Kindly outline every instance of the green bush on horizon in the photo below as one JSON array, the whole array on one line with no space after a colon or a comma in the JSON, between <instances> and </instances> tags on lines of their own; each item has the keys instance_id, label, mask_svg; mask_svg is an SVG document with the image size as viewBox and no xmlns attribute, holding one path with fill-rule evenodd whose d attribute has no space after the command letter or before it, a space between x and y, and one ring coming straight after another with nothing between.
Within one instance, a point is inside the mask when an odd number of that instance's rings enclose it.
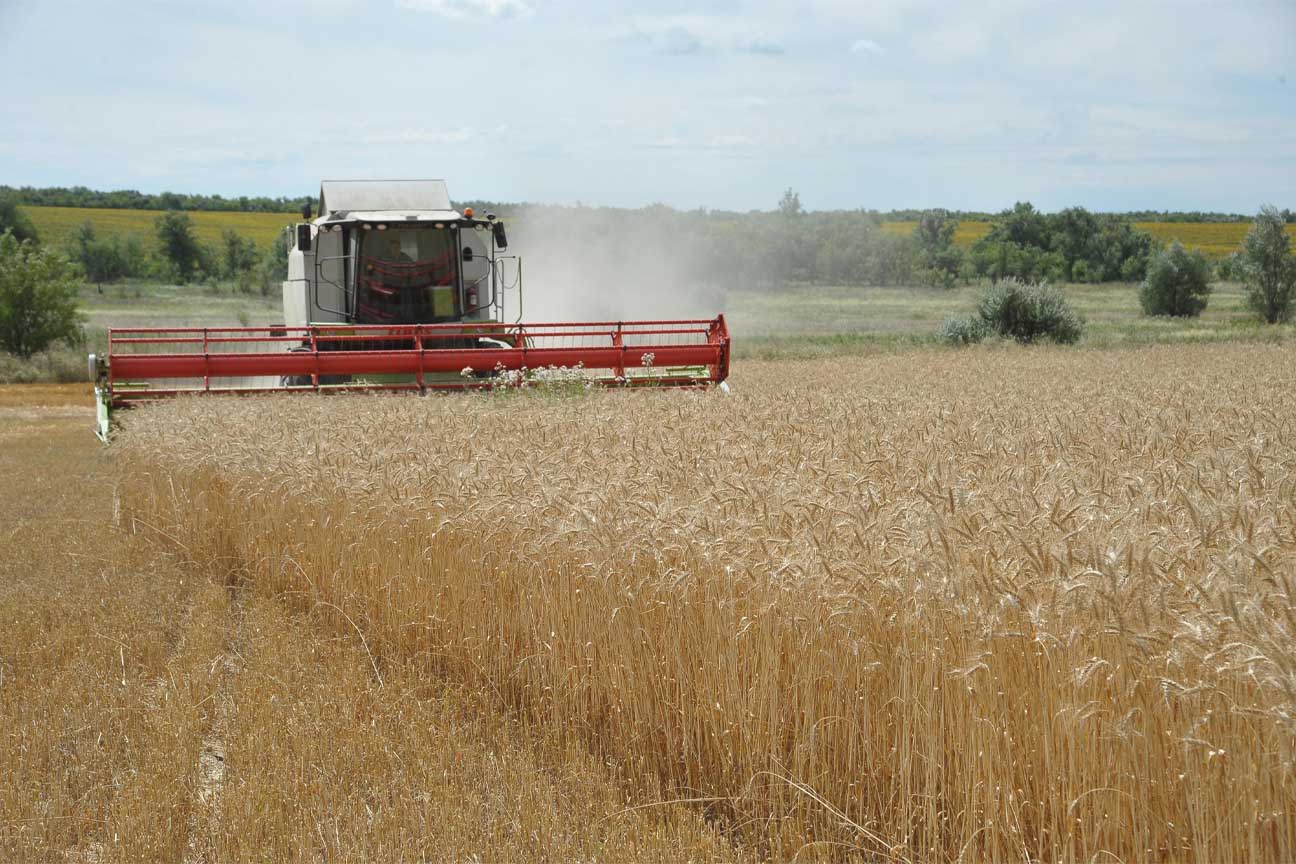
<instances>
[{"instance_id":1,"label":"green bush on horizon","mask_svg":"<svg viewBox=\"0 0 1296 864\"><path fill-rule=\"evenodd\" d=\"M1176 240L1168 248L1154 255L1147 269L1147 274L1139 289L1139 300L1143 313L1150 316L1197 317L1205 310L1212 290L1211 280L1212 266L1201 252L1188 250Z\"/></svg>"}]
</instances>

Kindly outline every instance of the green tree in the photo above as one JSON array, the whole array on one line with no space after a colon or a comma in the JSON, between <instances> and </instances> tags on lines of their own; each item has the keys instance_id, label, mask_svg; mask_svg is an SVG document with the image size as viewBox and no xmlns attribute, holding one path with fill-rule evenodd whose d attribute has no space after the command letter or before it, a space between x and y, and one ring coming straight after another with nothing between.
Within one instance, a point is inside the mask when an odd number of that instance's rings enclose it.
<instances>
[{"instance_id":1,"label":"green tree","mask_svg":"<svg viewBox=\"0 0 1296 864\"><path fill-rule=\"evenodd\" d=\"M16 201L12 195L0 195L0 234L9 231L20 241L26 240L39 241L38 233L28 217L19 209Z\"/></svg>"},{"instance_id":2,"label":"green tree","mask_svg":"<svg viewBox=\"0 0 1296 864\"><path fill-rule=\"evenodd\" d=\"M972 256L975 271L994 280L1011 276L1027 281L1060 280L1103 282L1117 280L1140 281L1145 274L1147 258L1156 246L1150 234L1134 229L1126 217L1108 214L1095 215L1080 207L1072 207L1051 215L1039 213L1030 203L1019 203L995 217L990 233L973 245Z\"/></svg>"},{"instance_id":3,"label":"green tree","mask_svg":"<svg viewBox=\"0 0 1296 864\"><path fill-rule=\"evenodd\" d=\"M1266 322L1271 324L1285 322L1292 317L1293 299L1296 294L1296 263L1290 253L1290 236L1285 232L1283 215L1273 206L1264 206L1257 215L1240 248L1240 266L1250 308Z\"/></svg>"},{"instance_id":4,"label":"green tree","mask_svg":"<svg viewBox=\"0 0 1296 864\"><path fill-rule=\"evenodd\" d=\"M1135 229L1125 218L1108 214L1098 217L1099 231L1094 240L1089 259L1097 271L1097 281L1116 281L1122 279L1136 282L1145 277L1148 260L1159 246L1154 238L1146 232Z\"/></svg>"},{"instance_id":5,"label":"green tree","mask_svg":"<svg viewBox=\"0 0 1296 864\"><path fill-rule=\"evenodd\" d=\"M915 237L920 247L923 259L925 282L937 287L949 288L954 285L963 263L962 251L953 246L953 238L959 221L945 209L930 209L922 212L915 230Z\"/></svg>"},{"instance_id":6,"label":"green tree","mask_svg":"<svg viewBox=\"0 0 1296 864\"><path fill-rule=\"evenodd\" d=\"M952 244L954 235L958 222L946 209L926 209L920 217L915 230L915 236L924 250L930 254L944 249Z\"/></svg>"},{"instance_id":7,"label":"green tree","mask_svg":"<svg viewBox=\"0 0 1296 864\"><path fill-rule=\"evenodd\" d=\"M779 202L778 207L779 212L786 216L792 217L801 215L803 212L801 203L799 198L799 194L790 187L786 189Z\"/></svg>"},{"instance_id":8,"label":"green tree","mask_svg":"<svg viewBox=\"0 0 1296 864\"><path fill-rule=\"evenodd\" d=\"M1212 290L1211 279L1211 264L1199 250L1188 251L1177 239L1166 249L1154 255L1147 269L1147 274L1139 289L1139 298L1144 314L1183 317L1196 317L1205 309Z\"/></svg>"},{"instance_id":9,"label":"green tree","mask_svg":"<svg viewBox=\"0 0 1296 864\"><path fill-rule=\"evenodd\" d=\"M939 249L924 253L924 280L929 286L949 289L954 287L964 262L964 252L951 244Z\"/></svg>"},{"instance_id":10,"label":"green tree","mask_svg":"<svg viewBox=\"0 0 1296 864\"><path fill-rule=\"evenodd\" d=\"M251 286L251 276L257 264L258 258L258 250L254 241L241 235L230 229L222 230L221 265L226 277L238 281L242 291Z\"/></svg>"},{"instance_id":11,"label":"green tree","mask_svg":"<svg viewBox=\"0 0 1296 864\"><path fill-rule=\"evenodd\" d=\"M976 274L989 279L993 286L1001 279L1009 277L1021 271L1021 248L1015 244L1008 241L988 241L983 239L973 245L970 255Z\"/></svg>"},{"instance_id":12,"label":"green tree","mask_svg":"<svg viewBox=\"0 0 1296 864\"><path fill-rule=\"evenodd\" d=\"M170 210L155 220L155 231L158 238L162 254L173 268L178 279L183 282L188 281L201 266L203 257L203 250L194 232L192 221L187 213L175 210Z\"/></svg>"},{"instance_id":13,"label":"green tree","mask_svg":"<svg viewBox=\"0 0 1296 864\"><path fill-rule=\"evenodd\" d=\"M0 238L0 349L27 358L58 340L75 343L81 339L81 316L77 307L78 284L74 265L62 256L43 248L33 240L20 240L7 230Z\"/></svg>"},{"instance_id":14,"label":"green tree","mask_svg":"<svg viewBox=\"0 0 1296 864\"><path fill-rule=\"evenodd\" d=\"M1028 202L1017 202L1014 207L1000 213L986 239L992 241L1006 240L1024 247L1032 246L1044 249L1049 248L1050 229L1047 217L1038 211Z\"/></svg>"},{"instance_id":15,"label":"green tree","mask_svg":"<svg viewBox=\"0 0 1296 864\"><path fill-rule=\"evenodd\" d=\"M262 255L259 268L261 279L261 290L263 295L268 296L281 288L282 282L286 280L288 275L287 260L291 245L289 232L285 230L280 232L270 244L268 250Z\"/></svg>"},{"instance_id":16,"label":"green tree","mask_svg":"<svg viewBox=\"0 0 1296 864\"><path fill-rule=\"evenodd\" d=\"M92 223L88 221L81 224L74 232L71 239L71 256L83 269L87 278L98 286L121 278L127 274L127 262L119 241L115 238L108 240L98 240Z\"/></svg>"}]
</instances>

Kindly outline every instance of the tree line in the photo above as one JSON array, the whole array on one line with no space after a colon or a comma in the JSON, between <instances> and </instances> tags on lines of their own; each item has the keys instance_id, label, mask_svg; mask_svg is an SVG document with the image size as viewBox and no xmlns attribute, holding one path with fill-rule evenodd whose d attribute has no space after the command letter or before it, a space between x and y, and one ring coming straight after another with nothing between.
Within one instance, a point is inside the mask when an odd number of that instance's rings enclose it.
<instances>
[{"instance_id":1,"label":"tree line","mask_svg":"<svg viewBox=\"0 0 1296 864\"><path fill-rule=\"evenodd\" d=\"M299 211L304 204L314 200L312 196L248 196L226 197L218 195L179 193L167 191L155 194L129 190L98 191L81 186L67 187L14 187L0 184L0 196L21 205L90 208L156 210L261 212L286 213Z\"/></svg>"},{"instance_id":2,"label":"tree line","mask_svg":"<svg viewBox=\"0 0 1296 864\"><path fill-rule=\"evenodd\" d=\"M184 211L166 211L154 219L155 251L148 251L138 235L100 237L92 221L83 222L72 234L64 252L83 270L87 280L99 286L127 278L186 284L192 282L218 283L227 282L239 293L272 293L286 276L288 247L286 233L282 233L267 247L258 246L254 240L227 228L222 231L220 243L214 245L205 243L197 236L191 216Z\"/></svg>"},{"instance_id":3,"label":"tree line","mask_svg":"<svg viewBox=\"0 0 1296 864\"><path fill-rule=\"evenodd\" d=\"M135 190L94 190L84 186L56 187L11 186L0 184L0 196L22 205L118 209L298 213L304 204L315 202L314 196L231 196L172 192L146 193ZM1129 221L1203 223L1247 222L1251 218L1244 214L1203 211L1173 211L1139 210L1107 214ZM928 209L901 208L884 211L872 210L821 211L830 215L860 212L868 213L882 221L919 221ZM535 204L464 200L459 206L472 206L480 212L512 213ZM989 211L949 210L949 214L958 221L991 221L997 214ZM739 211L702 210L720 217L745 215ZM1296 212L1284 208L1282 212L1286 223L1296 222Z\"/></svg>"},{"instance_id":4,"label":"tree line","mask_svg":"<svg viewBox=\"0 0 1296 864\"><path fill-rule=\"evenodd\" d=\"M1027 344L1044 338L1059 344L1073 344L1081 338L1086 324L1061 291L1047 284L1010 277L993 283L982 295L973 315L949 317L937 331L938 338L950 345L968 345L994 335ZM1290 235L1286 232L1286 213L1265 205L1254 218L1238 250L1221 264L1244 285L1247 307L1262 322L1270 325L1288 322L1296 316L1296 258L1292 255ZM1151 252L1142 264L1145 274L1137 290L1143 315L1179 318L1198 317L1207 307L1216 270L1201 251L1187 249L1175 240L1167 246Z\"/></svg>"},{"instance_id":5,"label":"tree line","mask_svg":"<svg viewBox=\"0 0 1296 864\"><path fill-rule=\"evenodd\" d=\"M1202 311L1212 279L1229 278L1245 282L1252 307L1266 322L1290 319L1296 274L1284 225L1290 213L1263 207L1239 251L1216 265L1176 244L1166 248L1123 216L1093 213L1079 207L1044 214L1025 201L990 217L991 230L965 250L953 241L962 214L938 209L922 211L911 235L884 228L884 214L871 210L806 212L796 191L788 189L771 212L681 211L660 205L636 209L475 202L479 210L508 216L517 249L528 255L536 251L595 285L607 285L639 273L645 293L668 285L713 309L731 289L776 291L791 284L946 287L986 280L996 291L986 307L1010 318L1036 310L1069 333L1078 332L1051 294L1023 292L1018 286L1065 282L1124 281L1137 284L1147 314L1192 315ZM202 243L190 216L180 209L160 212L152 228L157 242L147 249L140 237L101 236L90 221L80 226L60 250L45 247L14 195L0 195L0 225L8 284L0 303L41 304L48 309L66 309L48 298L75 294L82 279L98 285L128 278L183 283L231 284L236 291L272 293L286 275L287 234L266 248L227 228L218 245ZM2 335L32 314L0 311L0 348L17 353L32 351L33 342ZM14 275L24 269L40 273L43 286L63 286L49 295ZM63 323L67 340L78 329L74 312L54 316ZM38 332L54 333L59 327L40 325Z\"/></svg>"},{"instance_id":6,"label":"tree line","mask_svg":"<svg viewBox=\"0 0 1296 864\"><path fill-rule=\"evenodd\" d=\"M160 214L152 226L157 239L156 250L147 250L138 236L99 236L92 222L80 224L62 249L42 243L36 228L11 198L0 196L0 351L25 360L59 342L76 347L84 340L78 296L85 281L101 286L127 277L174 283L204 281L213 284L229 281L237 291L272 293L287 276L287 232L266 248L231 230L223 231L219 246L201 243L188 212L168 211Z\"/></svg>"},{"instance_id":7,"label":"tree line","mask_svg":"<svg viewBox=\"0 0 1296 864\"><path fill-rule=\"evenodd\" d=\"M1022 202L990 218L991 231L966 250L953 242L962 214L941 209L922 211L912 234L896 233L878 211L805 211L795 190L788 189L774 210L739 213L716 211L679 211L659 205L635 210L552 205L516 205L500 208L524 253L531 235L541 235L547 243L569 244L571 260L589 260L613 256L632 260L645 248L691 263L685 274L693 281L722 291L743 288L776 290L790 284L872 286L951 287L985 279L993 283L1008 277L1029 281L1068 282L1141 281L1148 258L1160 242L1121 216L1092 213L1078 206L1050 215ZM482 201L482 212L496 212L495 205ZM614 272L611 266L599 266L598 271Z\"/></svg>"}]
</instances>

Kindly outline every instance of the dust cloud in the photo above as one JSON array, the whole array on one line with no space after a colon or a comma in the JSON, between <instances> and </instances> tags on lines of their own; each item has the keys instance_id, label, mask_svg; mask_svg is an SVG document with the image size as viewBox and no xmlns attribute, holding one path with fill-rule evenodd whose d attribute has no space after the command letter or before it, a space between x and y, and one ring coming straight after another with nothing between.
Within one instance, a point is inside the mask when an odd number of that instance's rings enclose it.
<instances>
[{"instance_id":1,"label":"dust cloud","mask_svg":"<svg viewBox=\"0 0 1296 864\"><path fill-rule=\"evenodd\" d=\"M718 272L699 217L662 208L632 211L557 207L530 207L507 220L510 245L506 254L521 256L523 263L522 320L532 322L699 318L710 318L724 311L726 294L722 272ZM517 293L509 290L507 315L511 320L517 316ZM506 275L511 281L517 262L505 262Z\"/></svg>"}]
</instances>

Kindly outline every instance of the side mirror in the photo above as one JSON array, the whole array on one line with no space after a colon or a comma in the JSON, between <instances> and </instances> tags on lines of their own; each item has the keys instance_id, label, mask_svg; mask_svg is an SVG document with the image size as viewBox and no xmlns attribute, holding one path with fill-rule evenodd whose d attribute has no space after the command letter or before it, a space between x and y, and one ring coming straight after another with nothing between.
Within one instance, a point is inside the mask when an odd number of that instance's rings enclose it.
<instances>
[{"instance_id":1,"label":"side mirror","mask_svg":"<svg viewBox=\"0 0 1296 864\"><path fill-rule=\"evenodd\" d=\"M299 224L296 228L296 246L299 251L306 252L310 251L312 247L311 228L310 224Z\"/></svg>"},{"instance_id":2,"label":"side mirror","mask_svg":"<svg viewBox=\"0 0 1296 864\"><path fill-rule=\"evenodd\" d=\"M507 236L503 221L495 221L492 226L493 233L496 245L501 249L506 249L508 245Z\"/></svg>"},{"instance_id":3,"label":"side mirror","mask_svg":"<svg viewBox=\"0 0 1296 864\"><path fill-rule=\"evenodd\" d=\"M465 246L462 251L462 258L464 262L472 262L474 259L474 254L471 247Z\"/></svg>"},{"instance_id":4,"label":"side mirror","mask_svg":"<svg viewBox=\"0 0 1296 864\"><path fill-rule=\"evenodd\" d=\"M312 210L310 201L308 199L303 205L301 211L302 217L304 221L310 221L312 217Z\"/></svg>"}]
</instances>

